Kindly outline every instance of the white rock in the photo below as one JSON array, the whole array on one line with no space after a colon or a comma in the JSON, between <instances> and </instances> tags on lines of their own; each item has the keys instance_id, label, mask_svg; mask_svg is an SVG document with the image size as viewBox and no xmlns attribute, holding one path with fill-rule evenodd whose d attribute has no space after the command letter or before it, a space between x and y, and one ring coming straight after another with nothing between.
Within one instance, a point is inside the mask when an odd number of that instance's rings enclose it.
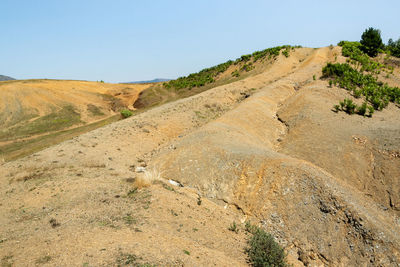
<instances>
[{"instance_id":1,"label":"white rock","mask_svg":"<svg viewBox=\"0 0 400 267\"><path fill-rule=\"evenodd\" d=\"M137 166L135 171L138 173L141 173L146 171L146 168L141 166L138 167Z\"/></svg>"},{"instance_id":2,"label":"white rock","mask_svg":"<svg viewBox=\"0 0 400 267\"><path fill-rule=\"evenodd\" d=\"M169 179L168 182L173 185L175 186L182 187L184 186L180 183L176 181Z\"/></svg>"}]
</instances>

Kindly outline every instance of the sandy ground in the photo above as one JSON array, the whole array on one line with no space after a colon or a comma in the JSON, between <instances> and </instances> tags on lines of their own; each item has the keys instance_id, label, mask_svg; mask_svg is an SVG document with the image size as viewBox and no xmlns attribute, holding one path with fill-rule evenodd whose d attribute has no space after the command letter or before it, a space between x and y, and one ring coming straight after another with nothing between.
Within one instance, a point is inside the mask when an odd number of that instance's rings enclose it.
<instances>
[{"instance_id":1,"label":"sandy ground","mask_svg":"<svg viewBox=\"0 0 400 267\"><path fill-rule=\"evenodd\" d=\"M3 265L11 263L15 266L112 266L147 263L165 266L247 266L245 249L247 237L242 224L248 219L271 232L288 253L289 261L295 266L398 266L400 257L399 183L400 157L399 125L400 111L394 105L370 118L331 112L332 106L348 95L343 89L329 88L326 81L313 80L313 75L320 76L322 66L340 54L339 48L303 49L291 53L289 58L281 57L265 72L228 85L217 87L197 95L160 106L131 118L103 127L25 158L4 164L0 168L0 257ZM134 184L144 179L153 180L150 186L135 190ZM239 225L238 234L228 229L233 221ZM178 187L168 183L170 179L181 183L185 187Z\"/></svg>"}]
</instances>

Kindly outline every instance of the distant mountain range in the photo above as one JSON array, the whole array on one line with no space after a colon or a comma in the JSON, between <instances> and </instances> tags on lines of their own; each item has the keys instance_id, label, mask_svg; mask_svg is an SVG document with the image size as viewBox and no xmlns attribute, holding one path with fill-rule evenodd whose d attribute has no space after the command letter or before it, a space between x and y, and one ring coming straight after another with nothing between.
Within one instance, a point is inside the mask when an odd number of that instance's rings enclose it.
<instances>
[{"instance_id":1,"label":"distant mountain range","mask_svg":"<svg viewBox=\"0 0 400 267\"><path fill-rule=\"evenodd\" d=\"M8 76L2 75L0 75L0 81L16 80L13 78Z\"/></svg>"},{"instance_id":2,"label":"distant mountain range","mask_svg":"<svg viewBox=\"0 0 400 267\"><path fill-rule=\"evenodd\" d=\"M172 80L170 79L156 78L156 79L144 81L140 81L128 82L126 83L153 83L164 82Z\"/></svg>"}]
</instances>

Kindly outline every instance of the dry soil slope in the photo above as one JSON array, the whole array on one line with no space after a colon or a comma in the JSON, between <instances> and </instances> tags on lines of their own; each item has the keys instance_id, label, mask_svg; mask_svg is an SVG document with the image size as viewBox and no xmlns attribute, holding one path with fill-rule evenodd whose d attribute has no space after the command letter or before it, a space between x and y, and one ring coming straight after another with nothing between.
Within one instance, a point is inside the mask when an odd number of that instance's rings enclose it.
<instances>
[{"instance_id":1,"label":"dry soil slope","mask_svg":"<svg viewBox=\"0 0 400 267\"><path fill-rule=\"evenodd\" d=\"M0 157L8 160L28 154L36 150L46 147L46 143L56 143L66 139L71 135L74 136L74 130L84 125L90 125L89 129L95 128L94 122L101 124L105 123L118 113L121 108L127 107L131 108L139 93L150 85L140 85L112 84L96 82L55 80L17 80L0 82ZM85 132L84 128L79 128L79 133ZM51 138L45 137L51 133ZM61 131L65 132L57 135Z\"/></svg>"},{"instance_id":2,"label":"dry soil slope","mask_svg":"<svg viewBox=\"0 0 400 267\"><path fill-rule=\"evenodd\" d=\"M145 89L148 85L111 84L98 82L76 81L51 80L18 80L10 81L0 82L0 125L3 131L21 124L26 124L39 118L60 111L63 107L70 106L80 115L80 120L87 123L107 117L111 115L115 114L115 105L125 106L129 106L133 104L141 90Z\"/></svg>"},{"instance_id":3,"label":"dry soil slope","mask_svg":"<svg viewBox=\"0 0 400 267\"><path fill-rule=\"evenodd\" d=\"M384 140L388 140L398 127L399 109L392 106L372 119L333 113L329 109L347 94L341 89L328 87L325 81L313 81L313 75L319 77L322 66L341 52L338 48L306 49L297 49L288 59L282 56L264 73L155 108L131 118L103 127L20 160L4 164L0 170L0 256L4 262L13 262L17 266L27 266L42 262L59 266L87 264L97 266L115 265L135 254L142 257L141 261L162 265L195 266L246 266L245 244L246 236L241 229L238 234L227 230L232 221L241 222L249 218L271 232L285 248L292 263L299 267L305 264L334 266L395 265L399 262L399 221L395 203L392 195L399 191L394 179L384 173L398 176L399 159L393 151L399 150L399 144L391 140L390 149L384 149ZM164 177L161 182L141 191L132 191L131 181L143 175L134 171L138 165L147 165L148 170L157 169ZM390 188L392 193L378 194L356 182L364 179L359 169L369 172L371 154L374 161L373 169L382 181L373 183L379 193ZM171 187L164 179L175 179L184 184L185 188ZM357 167L348 164L357 159ZM349 179L346 170L353 175ZM366 176L372 182L374 176Z\"/></svg>"}]
</instances>

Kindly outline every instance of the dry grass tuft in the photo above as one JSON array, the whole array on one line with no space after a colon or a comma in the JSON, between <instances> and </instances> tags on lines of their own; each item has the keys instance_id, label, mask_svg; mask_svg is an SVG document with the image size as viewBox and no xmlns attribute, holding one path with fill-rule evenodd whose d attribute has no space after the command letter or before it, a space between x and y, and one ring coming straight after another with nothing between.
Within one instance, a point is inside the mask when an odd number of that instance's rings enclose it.
<instances>
[{"instance_id":1,"label":"dry grass tuft","mask_svg":"<svg viewBox=\"0 0 400 267\"><path fill-rule=\"evenodd\" d=\"M46 166L47 167L41 167L37 168L33 167L29 167L25 169L26 175L23 176L16 179L16 181L22 181L24 182L35 179L39 179L45 176L49 170L51 170L52 169Z\"/></svg>"},{"instance_id":2,"label":"dry grass tuft","mask_svg":"<svg viewBox=\"0 0 400 267\"><path fill-rule=\"evenodd\" d=\"M133 184L135 188L139 188L137 189L148 187L154 182L162 180L162 173L156 168L151 169L153 170L146 170L142 176L136 178Z\"/></svg>"}]
</instances>

